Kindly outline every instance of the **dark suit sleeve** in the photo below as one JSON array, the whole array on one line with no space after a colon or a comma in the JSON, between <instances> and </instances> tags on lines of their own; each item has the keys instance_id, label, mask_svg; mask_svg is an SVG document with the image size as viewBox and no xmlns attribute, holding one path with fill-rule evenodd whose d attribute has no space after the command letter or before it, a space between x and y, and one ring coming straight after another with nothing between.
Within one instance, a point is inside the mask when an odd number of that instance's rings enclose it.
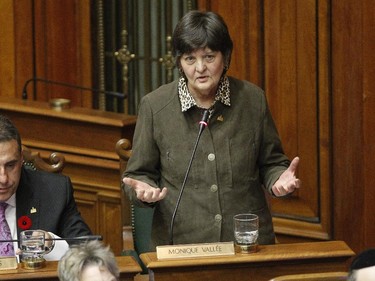
<instances>
[{"instance_id":1,"label":"dark suit sleeve","mask_svg":"<svg viewBox=\"0 0 375 281\"><path fill-rule=\"evenodd\" d=\"M91 231L88 226L84 221L79 212L73 195L73 190L71 182L69 178L65 176L66 184L65 182L66 198L66 204L63 213L60 218L60 221L58 225L58 231L57 235L68 238L86 235L92 235Z\"/></svg>"}]
</instances>

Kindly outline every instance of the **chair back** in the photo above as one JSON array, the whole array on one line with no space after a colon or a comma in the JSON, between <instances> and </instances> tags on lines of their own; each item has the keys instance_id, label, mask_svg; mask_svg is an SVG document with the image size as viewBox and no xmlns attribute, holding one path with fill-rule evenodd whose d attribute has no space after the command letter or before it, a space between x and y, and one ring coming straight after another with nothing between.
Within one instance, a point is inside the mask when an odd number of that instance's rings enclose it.
<instances>
[{"instance_id":1,"label":"chair back","mask_svg":"<svg viewBox=\"0 0 375 281\"><path fill-rule=\"evenodd\" d=\"M140 254L151 251L150 246L153 214L154 210L153 208L144 208L133 205L127 197L122 187L123 218L124 230L124 254L135 256L143 269L143 273L147 273L147 269L142 262L139 257ZM126 168L127 163L131 155L131 142L127 139L120 139L116 144L116 151L120 159L120 172L121 184L122 182L122 175ZM130 226L127 219L129 216L130 211Z\"/></svg>"},{"instance_id":2,"label":"chair back","mask_svg":"<svg viewBox=\"0 0 375 281\"><path fill-rule=\"evenodd\" d=\"M22 145L22 149L23 153L24 163L23 163L26 168L30 168L34 170L38 170L55 173L61 173L63 170L65 166L65 158L63 154L56 152L54 152L49 155L48 162L46 161L41 157L39 152L33 152L31 149L24 145Z\"/></svg>"}]
</instances>

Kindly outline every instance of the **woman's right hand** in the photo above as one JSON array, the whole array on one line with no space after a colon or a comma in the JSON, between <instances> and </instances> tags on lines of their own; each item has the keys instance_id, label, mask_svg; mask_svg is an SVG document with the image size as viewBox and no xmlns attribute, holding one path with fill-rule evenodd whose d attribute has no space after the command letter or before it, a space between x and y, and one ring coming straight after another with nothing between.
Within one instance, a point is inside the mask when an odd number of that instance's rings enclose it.
<instances>
[{"instance_id":1,"label":"woman's right hand","mask_svg":"<svg viewBox=\"0 0 375 281\"><path fill-rule=\"evenodd\" d=\"M131 187L136 193L138 199L144 202L149 203L153 203L161 200L165 197L167 193L167 189L166 187L162 188L163 189L153 187L148 184L141 181L126 177L122 179L124 183L125 184Z\"/></svg>"}]
</instances>

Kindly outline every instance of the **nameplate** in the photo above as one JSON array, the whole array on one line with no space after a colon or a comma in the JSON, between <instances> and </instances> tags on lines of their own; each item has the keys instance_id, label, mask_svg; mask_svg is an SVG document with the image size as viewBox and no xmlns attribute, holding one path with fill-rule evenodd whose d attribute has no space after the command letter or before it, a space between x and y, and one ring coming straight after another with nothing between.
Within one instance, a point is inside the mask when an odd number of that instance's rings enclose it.
<instances>
[{"instance_id":1,"label":"nameplate","mask_svg":"<svg viewBox=\"0 0 375 281\"><path fill-rule=\"evenodd\" d=\"M15 256L11 256L9 257L0 257L0 270L3 270L16 269L18 265L17 262L17 258Z\"/></svg>"},{"instance_id":2,"label":"nameplate","mask_svg":"<svg viewBox=\"0 0 375 281\"><path fill-rule=\"evenodd\" d=\"M222 256L235 255L234 242L220 242L216 243L207 243L191 244L169 245L157 246L156 251L158 260L169 259L177 259L188 258L203 257Z\"/></svg>"}]
</instances>

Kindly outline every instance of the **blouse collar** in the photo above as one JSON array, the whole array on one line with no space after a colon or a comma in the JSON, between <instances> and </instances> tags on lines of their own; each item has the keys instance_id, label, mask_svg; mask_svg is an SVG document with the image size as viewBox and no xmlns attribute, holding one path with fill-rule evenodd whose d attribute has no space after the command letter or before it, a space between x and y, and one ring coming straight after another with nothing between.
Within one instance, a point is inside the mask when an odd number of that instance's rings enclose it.
<instances>
[{"instance_id":1,"label":"blouse collar","mask_svg":"<svg viewBox=\"0 0 375 281\"><path fill-rule=\"evenodd\" d=\"M195 106L199 107L195 101L189 90L185 79L182 75L179 79L178 84L178 92L181 105L181 111L184 112L191 108ZM229 80L227 76L223 76L220 81L218 89L215 98L214 104L218 101L224 104L225 105L230 106L230 89Z\"/></svg>"}]
</instances>

